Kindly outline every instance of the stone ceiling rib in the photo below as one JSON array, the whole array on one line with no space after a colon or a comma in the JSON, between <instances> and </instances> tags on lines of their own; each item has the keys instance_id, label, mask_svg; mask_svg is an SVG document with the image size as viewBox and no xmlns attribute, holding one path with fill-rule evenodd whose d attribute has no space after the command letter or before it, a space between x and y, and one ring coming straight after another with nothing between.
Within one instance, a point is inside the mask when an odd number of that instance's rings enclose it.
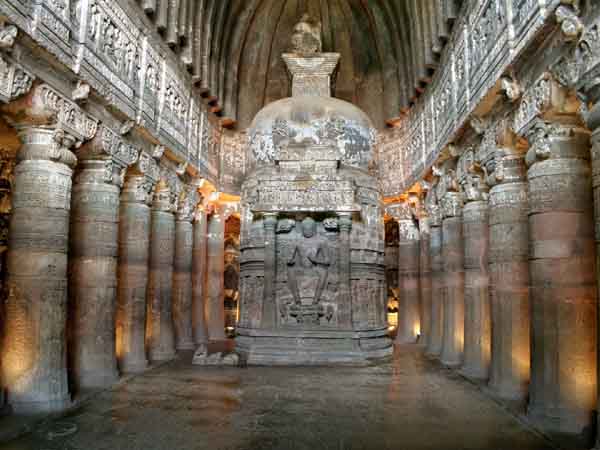
<instances>
[{"instance_id":1,"label":"stone ceiling rib","mask_svg":"<svg viewBox=\"0 0 600 450\"><path fill-rule=\"evenodd\" d=\"M288 36L300 13L307 12L323 23L324 50L342 53L342 63L338 75L336 96L354 102L369 113L376 124L381 128L387 119L394 118L405 112L422 92L437 65L440 52L449 35L449 28L457 12L457 0L281 0L274 3L262 0L141 0L140 4L168 44L192 74L194 82L211 101L214 112L238 122L239 128L245 128L253 116L268 102L287 96L289 85L282 62L278 60L283 37ZM252 95L260 95L260 102L250 100L251 105L240 109L240 102L247 103ZM247 71L261 72L248 76ZM268 56L263 50L271 47Z\"/></svg>"}]
</instances>

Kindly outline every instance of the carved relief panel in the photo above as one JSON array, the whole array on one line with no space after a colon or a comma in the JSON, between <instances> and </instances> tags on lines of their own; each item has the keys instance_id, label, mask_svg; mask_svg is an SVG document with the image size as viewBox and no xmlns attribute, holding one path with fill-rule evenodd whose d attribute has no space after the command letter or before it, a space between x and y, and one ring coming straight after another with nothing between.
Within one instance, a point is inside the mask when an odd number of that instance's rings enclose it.
<instances>
[{"instance_id":1,"label":"carved relief panel","mask_svg":"<svg viewBox=\"0 0 600 450\"><path fill-rule=\"evenodd\" d=\"M277 281L276 296L281 326L336 326L338 318L338 258L337 227L332 219L316 220L310 217L299 220L289 218L280 220L277 227L277 239L276 262Z\"/></svg>"}]
</instances>

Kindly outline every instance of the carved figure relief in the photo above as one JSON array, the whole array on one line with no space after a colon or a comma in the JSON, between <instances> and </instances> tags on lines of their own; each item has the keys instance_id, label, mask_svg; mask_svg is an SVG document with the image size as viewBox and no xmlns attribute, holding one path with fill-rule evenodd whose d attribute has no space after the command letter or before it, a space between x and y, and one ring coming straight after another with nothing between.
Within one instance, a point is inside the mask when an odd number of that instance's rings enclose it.
<instances>
[{"instance_id":1,"label":"carved figure relief","mask_svg":"<svg viewBox=\"0 0 600 450\"><path fill-rule=\"evenodd\" d=\"M325 313L323 306L320 302L322 294L326 284L331 263L326 242L320 239L317 234L316 223L313 218L307 217L301 223L302 237L293 248L291 256L287 261L287 277L288 287L293 297L293 303L287 305L287 313L296 319L298 323L310 322L318 324L320 319Z\"/></svg>"}]
</instances>

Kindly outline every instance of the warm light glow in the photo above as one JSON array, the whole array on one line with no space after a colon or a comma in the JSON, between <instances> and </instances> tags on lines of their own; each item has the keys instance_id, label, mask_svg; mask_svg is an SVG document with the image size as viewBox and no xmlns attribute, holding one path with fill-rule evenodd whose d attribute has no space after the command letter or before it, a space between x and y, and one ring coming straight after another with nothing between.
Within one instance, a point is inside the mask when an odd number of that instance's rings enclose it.
<instances>
[{"instance_id":1,"label":"warm light glow","mask_svg":"<svg viewBox=\"0 0 600 450\"><path fill-rule=\"evenodd\" d=\"M391 329L395 329L397 327L398 323L398 313L396 312L388 312L387 317L389 326L394 328Z\"/></svg>"},{"instance_id":2,"label":"warm light glow","mask_svg":"<svg viewBox=\"0 0 600 450\"><path fill-rule=\"evenodd\" d=\"M414 335L418 337L420 336L420 323L416 323L413 328Z\"/></svg>"}]
</instances>

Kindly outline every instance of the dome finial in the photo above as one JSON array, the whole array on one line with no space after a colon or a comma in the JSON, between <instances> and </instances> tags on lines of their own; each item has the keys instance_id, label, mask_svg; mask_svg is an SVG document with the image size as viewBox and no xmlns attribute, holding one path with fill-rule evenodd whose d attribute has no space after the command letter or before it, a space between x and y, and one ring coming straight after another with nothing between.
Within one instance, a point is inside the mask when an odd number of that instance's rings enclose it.
<instances>
[{"instance_id":1,"label":"dome finial","mask_svg":"<svg viewBox=\"0 0 600 450\"><path fill-rule=\"evenodd\" d=\"M301 16L300 20L294 27L294 31L291 38L291 52L301 54L318 53L322 52L322 42L321 35L322 31L321 22L313 20L307 12Z\"/></svg>"}]
</instances>

